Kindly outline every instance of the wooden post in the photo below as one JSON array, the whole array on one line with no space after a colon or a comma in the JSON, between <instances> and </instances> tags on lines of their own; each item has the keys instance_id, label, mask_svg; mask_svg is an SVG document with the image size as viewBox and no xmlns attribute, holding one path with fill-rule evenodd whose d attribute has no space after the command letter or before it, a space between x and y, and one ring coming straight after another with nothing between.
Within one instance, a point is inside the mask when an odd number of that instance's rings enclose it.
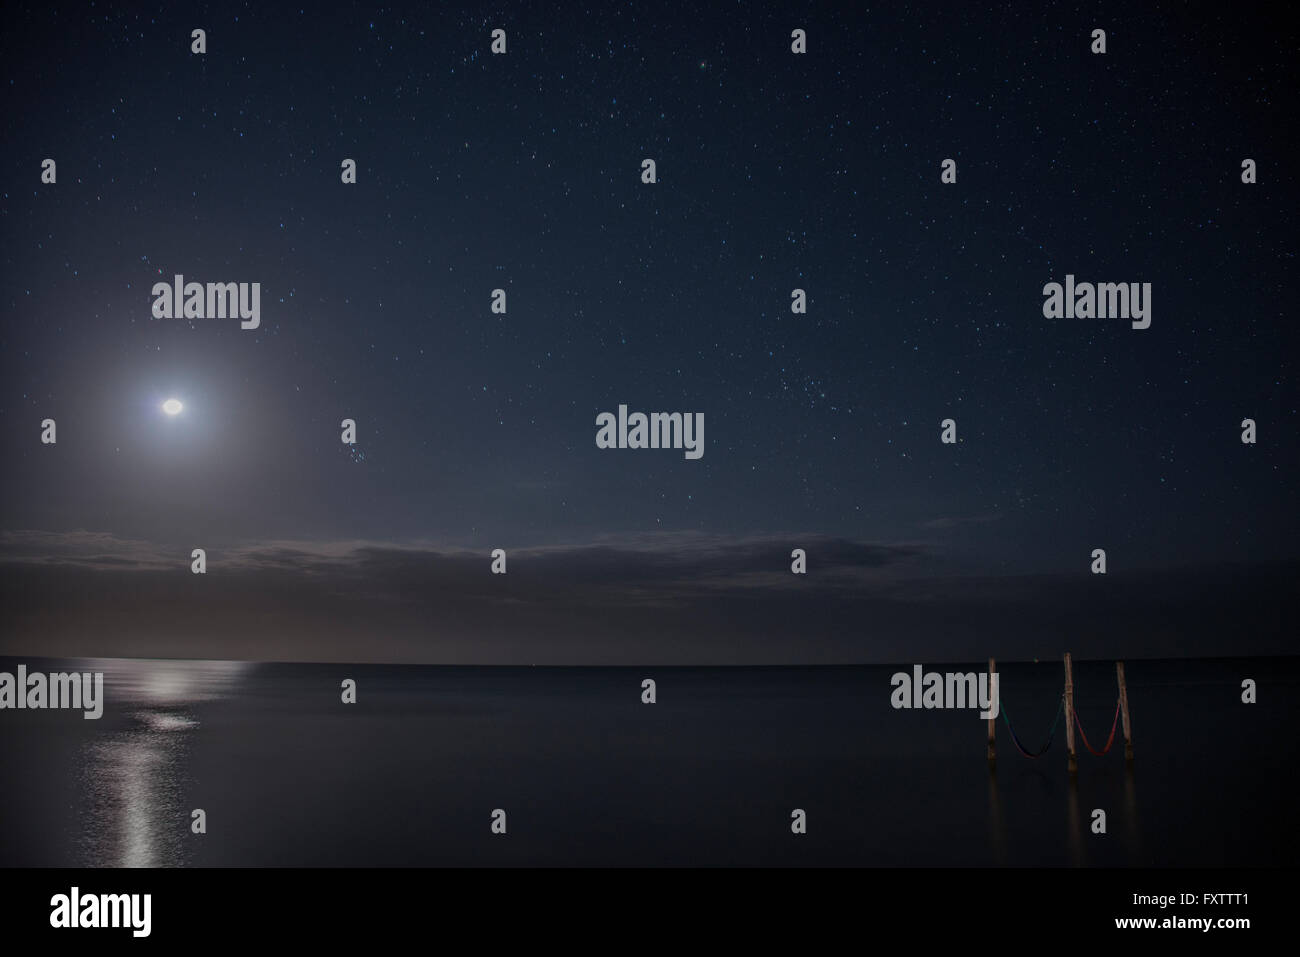
<instances>
[{"instance_id":1,"label":"wooden post","mask_svg":"<svg viewBox=\"0 0 1300 957\"><path fill-rule=\"evenodd\" d=\"M1064 656L1065 674L1065 711L1064 715L1067 725L1068 770L1071 775L1077 774L1077 757L1075 747L1074 724L1073 693L1072 670L1070 653L1066 652Z\"/></svg>"},{"instance_id":2,"label":"wooden post","mask_svg":"<svg viewBox=\"0 0 1300 957\"><path fill-rule=\"evenodd\" d=\"M996 745L995 740L996 720L993 716L988 721L988 730L987 757L990 770L996 767ZM995 659L991 657L988 665L990 694L994 693L996 688L993 678L996 668ZM1000 712L1000 703L995 701L994 705Z\"/></svg>"},{"instance_id":3,"label":"wooden post","mask_svg":"<svg viewBox=\"0 0 1300 957\"><path fill-rule=\"evenodd\" d=\"M1130 717L1124 667L1124 662L1117 662L1116 667L1119 695L1119 700L1125 744L1125 754L1126 762L1133 762L1133 752Z\"/></svg>"}]
</instances>

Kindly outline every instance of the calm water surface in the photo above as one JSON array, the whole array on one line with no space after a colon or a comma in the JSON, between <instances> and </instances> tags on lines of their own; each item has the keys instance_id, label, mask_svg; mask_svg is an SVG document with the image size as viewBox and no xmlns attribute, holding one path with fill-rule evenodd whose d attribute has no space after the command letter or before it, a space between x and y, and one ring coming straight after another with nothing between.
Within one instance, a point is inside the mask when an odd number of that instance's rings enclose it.
<instances>
[{"instance_id":1,"label":"calm water surface","mask_svg":"<svg viewBox=\"0 0 1300 957\"><path fill-rule=\"evenodd\" d=\"M77 712L0 711L0 865L696 865L1280 865L1294 860L1300 845L1293 819L1300 658L1127 663L1137 761L1126 769L1121 742L1103 759L1081 752L1078 780L1067 777L1063 728L1046 757L1033 762L1018 755L999 719L997 772L990 775L985 758L986 725L971 711L899 711L889 705L891 675L909 665L830 668L501 668L266 664L111 659L80 661L0 658L0 670L104 671L105 717L88 722ZM1061 667L1053 662L1002 666L1001 693L1023 742L1037 749L1051 725L1061 690ZM1113 664L1084 662L1076 667L1077 708L1090 741L1100 747L1109 731L1117 697ZM1259 682L1259 704L1242 705L1239 685L1248 676ZM341 704L340 683L347 677L358 682L358 704ZM792 835L789 814L797 807L807 812L807 835ZM641 679L658 682L658 704L641 704ZM489 832L494 808L507 811L507 835ZM207 812L207 834L190 833L191 810ZM1106 811L1107 833L1095 835L1089 826L1096 808ZM927 669L966 671L979 666L926 664Z\"/></svg>"}]
</instances>

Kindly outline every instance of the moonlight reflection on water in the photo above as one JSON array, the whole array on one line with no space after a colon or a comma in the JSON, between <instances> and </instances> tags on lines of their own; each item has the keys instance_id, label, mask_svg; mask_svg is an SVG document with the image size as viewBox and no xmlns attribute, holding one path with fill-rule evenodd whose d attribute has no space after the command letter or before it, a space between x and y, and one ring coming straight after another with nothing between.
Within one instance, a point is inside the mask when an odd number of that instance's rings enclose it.
<instances>
[{"instance_id":1,"label":"moonlight reflection on water","mask_svg":"<svg viewBox=\"0 0 1300 957\"><path fill-rule=\"evenodd\" d=\"M89 866L126 867L180 866L188 863L187 844L191 809L183 802L188 781L186 757L192 738L200 726L192 708L198 703L226 696L248 666L239 662L94 660L80 663L81 669L104 671L107 702L121 721L122 727L82 747L82 774L85 828L81 842L82 862Z\"/></svg>"}]
</instances>

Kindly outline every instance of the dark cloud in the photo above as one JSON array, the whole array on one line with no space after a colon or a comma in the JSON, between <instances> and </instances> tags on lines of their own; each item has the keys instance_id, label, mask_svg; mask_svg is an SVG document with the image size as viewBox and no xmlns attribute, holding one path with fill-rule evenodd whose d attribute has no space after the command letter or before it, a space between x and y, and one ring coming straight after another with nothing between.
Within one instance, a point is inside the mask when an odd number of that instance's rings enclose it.
<instances>
[{"instance_id":1,"label":"dark cloud","mask_svg":"<svg viewBox=\"0 0 1300 957\"><path fill-rule=\"evenodd\" d=\"M80 529L63 532L28 530L0 531L0 564L22 563L95 567L121 567L163 569L176 566L177 554L150 542L117 537L108 532L96 532Z\"/></svg>"},{"instance_id":2,"label":"dark cloud","mask_svg":"<svg viewBox=\"0 0 1300 957\"><path fill-rule=\"evenodd\" d=\"M1297 600L1280 598L1299 570L1294 563L1069 576L974 574L919 544L878 544L812 536L734 539L692 533L508 549L508 574L491 575L488 552L424 543L397 546L363 542L271 542L209 552L206 576L191 575L188 550L86 532L55 536L27 533L0 538L2 654L170 656L286 660L355 660L503 664L755 664L933 660L976 657L1050 657L1068 649L1083 657L1282 652ZM793 542L808 550L809 573L799 577L788 571Z\"/></svg>"},{"instance_id":3,"label":"dark cloud","mask_svg":"<svg viewBox=\"0 0 1300 957\"><path fill-rule=\"evenodd\" d=\"M923 545L867 543L814 535L737 539L686 532L636 536L590 543L508 548L509 582L523 580L531 591L561 594L581 588L599 602L683 601L705 592L786 589L812 591L870 586L896 574L913 574L938 567L938 561ZM206 551L211 575L285 574L305 581L318 576L364 588L398 590L436 582L463 595L502 595L498 578L488 574L490 552L424 543L397 544L342 540L338 542L264 542ZM59 534L36 532L10 533L0 536L0 563L170 571L189 569L190 549L124 539L97 532L76 531ZM790 571L792 548L803 548L817 574L800 577Z\"/></svg>"}]
</instances>

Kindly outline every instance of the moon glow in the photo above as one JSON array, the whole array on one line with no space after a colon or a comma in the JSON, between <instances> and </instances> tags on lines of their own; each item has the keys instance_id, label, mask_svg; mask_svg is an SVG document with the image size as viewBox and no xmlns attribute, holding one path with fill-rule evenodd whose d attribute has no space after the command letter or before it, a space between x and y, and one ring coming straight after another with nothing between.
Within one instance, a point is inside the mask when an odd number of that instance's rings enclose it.
<instances>
[{"instance_id":1,"label":"moon glow","mask_svg":"<svg viewBox=\"0 0 1300 957\"><path fill-rule=\"evenodd\" d=\"M183 407L182 403L178 400L174 398L168 398L162 405L162 409L168 416L174 416L178 414L182 411Z\"/></svg>"}]
</instances>

